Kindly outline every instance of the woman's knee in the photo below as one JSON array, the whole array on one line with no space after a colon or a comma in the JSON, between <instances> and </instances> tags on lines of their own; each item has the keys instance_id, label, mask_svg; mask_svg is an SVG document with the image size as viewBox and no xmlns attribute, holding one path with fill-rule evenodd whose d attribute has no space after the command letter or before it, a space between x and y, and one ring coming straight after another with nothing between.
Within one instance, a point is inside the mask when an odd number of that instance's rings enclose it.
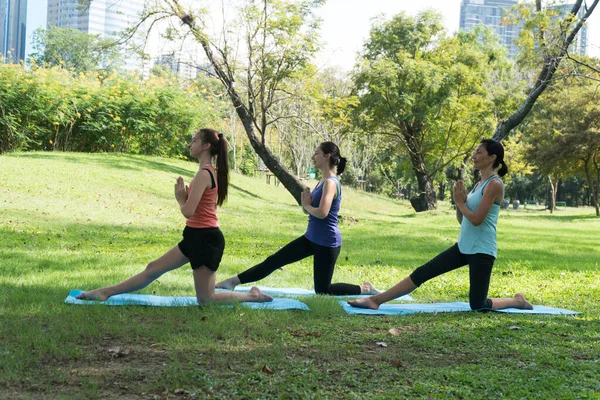
<instances>
[{"instance_id":1,"label":"woman's knee","mask_svg":"<svg viewBox=\"0 0 600 400\"><path fill-rule=\"evenodd\" d=\"M196 297L197 299L198 304L201 305L209 303L213 300L214 296L207 293L197 293Z\"/></svg>"},{"instance_id":2,"label":"woman's knee","mask_svg":"<svg viewBox=\"0 0 600 400\"><path fill-rule=\"evenodd\" d=\"M470 306L471 310L475 311L488 310L492 309L492 304L491 299L479 300L475 300L471 299L470 302Z\"/></svg>"},{"instance_id":3,"label":"woman's knee","mask_svg":"<svg viewBox=\"0 0 600 400\"><path fill-rule=\"evenodd\" d=\"M330 294L330 285L328 284L315 284L315 293L317 294L326 295Z\"/></svg>"},{"instance_id":4,"label":"woman's knee","mask_svg":"<svg viewBox=\"0 0 600 400\"><path fill-rule=\"evenodd\" d=\"M164 273L160 271L158 264L154 261L148 263L145 270L144 269L144 274L149 278L153 280L157 279Z\"/></svg>"}]
</instances>

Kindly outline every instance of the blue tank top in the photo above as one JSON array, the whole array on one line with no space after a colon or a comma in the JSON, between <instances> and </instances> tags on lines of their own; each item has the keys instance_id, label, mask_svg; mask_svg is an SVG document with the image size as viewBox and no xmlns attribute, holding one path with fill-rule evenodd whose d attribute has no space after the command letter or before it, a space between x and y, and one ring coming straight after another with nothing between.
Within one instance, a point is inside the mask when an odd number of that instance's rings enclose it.
<instances>
[{"instance_id":1,"label":"blue tank top","mask_svg":"<svg viewBox=\"0 0 600 400\"><path fill-rule=\"evenodd\" d=\"M478 226L474 226L467 218L463 217L458 242L458 246L461 253L466 254L476 254L478 253L487 254L497 258L496 228L500 209L500 204L494 203L483 222ZM484 181L481 185L477 186L468 194L466 204L467 208L474 212L478 207L483 196L483 191L489 182L493 179L495 179L502 183L500 179L497 175L493 175Z\"/></svg>"},{"instance_id":2,"label":"blue tank top","mask_svg":"<svg viewBox=\"0 0 600 400\"><path fill-rule=\"evenodd\" d=\"M309 215L308 220L308 225L307 230L304 236L312 242L321 246L334 248L341 246L342 242L341 233L338 226L338 215L342 196L340 184L337 177L331 177L327 178L333 180L337 189L337 196L333 199L329 213L326 217L322 219ZM316 186L312 193L312 201L311 206L318 207L321 201L324 182Z\"/></svg>"}]
</instances>

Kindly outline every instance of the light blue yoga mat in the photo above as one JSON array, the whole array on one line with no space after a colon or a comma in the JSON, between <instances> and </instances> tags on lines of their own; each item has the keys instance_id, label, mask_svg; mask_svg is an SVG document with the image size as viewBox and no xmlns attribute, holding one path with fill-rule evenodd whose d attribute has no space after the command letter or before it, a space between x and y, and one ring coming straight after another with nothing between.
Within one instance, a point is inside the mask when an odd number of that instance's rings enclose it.
<instances>
[{"instance_id":1,"label":"light blue yoga mat","mask_svg":"<svg viewBox=\"0 0 600 400\"><path fill-rule=\"evenodd\" d=\"M339 301L343 308L348 314L355 315L359 314L372 315L404 315L422 313L460 312L472 312L468 303L464 302L438 303L420 304L384 304L380 306L378 310L366 309L352 307L344 301ZM509 313L528 314L575 315L580 313L564 309L555 308L544 306L534 306L534 310L526 310L510 308L499 310L489 310L489 311Z\"/></svg>"},{"instance_id":2,"label":"light blue yoga mat","mask_svg":"<svg viewBox=\"0 0 600 400\"><path fill-rule=\"evenodd\" d=\"M196 298L192 296L161 296L142 294L124 294L113 296L103 302L76 299L76 296L83 292L82 290L71 290L64 302L68 304L102 304L111 306L134 305L166 307L191 306L199 306ZM307 305L295 299L283 298L274 298L272 302L259 303L253 302L244 302L238 304L241 306L254 309L283 310L310 310Z\"/></svg>"},{"instance_id":3,"label":"light blue yoga mat","mask_svg":"<svg viewBox=\"0 0 600 400\"><path fill-rule=\"evenodd\" d=\"M269 295L274 296L315 296L316 294L314 290L310 290L301 288L278 288L258 286L261 291ZM236 292L248 292L252 287L237 286L234 290ZM332 297L355 298L360 298L369 297L369 295L348 295L346 296L334 296ZM406 295L396 299L397 300L414 301L413 297ZM215 289L220 291L225 289Z\"/></svg>"}]
</instances>

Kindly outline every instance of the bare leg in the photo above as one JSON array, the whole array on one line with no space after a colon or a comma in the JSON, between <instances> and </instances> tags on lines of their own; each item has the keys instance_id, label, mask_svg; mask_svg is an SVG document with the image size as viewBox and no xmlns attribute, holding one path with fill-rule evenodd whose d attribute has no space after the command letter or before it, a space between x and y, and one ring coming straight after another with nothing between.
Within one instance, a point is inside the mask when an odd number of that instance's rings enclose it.
<instances>
[{"instance_id":1,"label":"bare leg","mask_svg":"<svg viewBox=\"0 0 600 400\"><path fill-rule=\"evenodd\" d=\"M241 284L241 283L237 275L234 276L229 278L225 280L218 282L215 286L215 288L225 289L230 290L234 290L237 285Z\"/></svg>"},{"instance_id":2,"label":"bare leg","mask_svg":"<svg viewBox=\"0 0 600 400\"><path fill-rule=\"evenodd\" d=\"M201 266L193 271L197 299L199 304L203 304L213 302L220 303L243 302L269 302L273 300L272 297L262 292L256 287L252 287L249 292L214 292L216 273L205 266Z\"/></svg>"},{"instance_id":3,"label":"bare leg","mask_svg":"<svg viewBox=\"0 0 600 400\"><path fill-rule=\"evenodd\" d=\"M516 293L513 298L492 298L492 309L497 310L508 308L512 308L532 310L533 306L529 303L521 293Z\"/></svg>"},{"instance_id":4,"label":"bare leg","mask_svg":"<svg viewBox=\"0 0 600 400\"><path fill-rule=\"evenodd\" d=\"M364 284L360 285L361 289L361 295L373 295L378 294L381 292L373 286L371 282L367 281Z\"/></svg>"},{"instance_id":5,"label":"bare leg","mask_svg":"<svg viewBox=\"0 0 600 400\"><path fill-rule=\"evenodd\" d=\"M367 298L347 301L353 307L363 308L378 309L381 304L410 293L418 287L413 282L410 277L406 277L391 288L383 292Z\"/></svg>"},{"instance_id":6,"label":"bare leg","mask_svg":"<svg viewBox=\"0 0 600 400\"><path fill-rule=\"evenodd\" d=\"M76 297L80 299L97 300L104 301L110 297L117 294L133 292L144 288L159 277L166 272L180 267L190 261L180 252L179 246L175 246L166 253L157 259L149 263L144 271L116 285L102 288L82 293Z\"/></svg>"}]
</instances>

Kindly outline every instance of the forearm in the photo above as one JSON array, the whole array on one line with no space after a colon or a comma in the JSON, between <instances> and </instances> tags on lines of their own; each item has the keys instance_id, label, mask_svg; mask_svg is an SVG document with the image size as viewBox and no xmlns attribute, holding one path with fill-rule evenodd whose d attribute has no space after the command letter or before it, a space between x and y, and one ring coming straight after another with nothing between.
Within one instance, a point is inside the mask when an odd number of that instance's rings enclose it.
<instances>
[{"instance_id":1,"label":"forearm","mask_svg":"<svg viewBox=\"0 0 600 400\"><path fill-rule=\"evenodd\" d=\"M461 224L463 219L463 215L457 205L456 208L456 218L459 224Z\"/></svg>"},{"instance_id":2,"label":"forearm","mask_svg":"<svg viewBox=\"0 0 600 400\"><path fill-rule=\"evenodd\" d=\"M185 198L178 198L180 197L176 198L177 202L178 202L180 211L184 217L188 218L192 216L193 214L193 210L188 210L189 207L186 207L187 203L187 199Z\"/></svg>"},{"instance_id":3,"label":"forearm","mask_svg":"<svg viewBox=\"0 0 600 400\"><path fill-rule=\"evenodd\" d=\"M471 211L466 205L466 203L458 203L456 204L457 208L457 219L458 219L460 223L462 223L462 219L465 218L475 226L479 225L479 222L477 222L475 216L475 212ZM460 216L459 218L459 214L460 212Z\"/></svg>"},{"instance_id":4,"label":"forearm","mask_svg":"<svg viewBox=\"0 0 600 400\"><path fill-rule=\"evenodd\" d=\"M323 215L323 213L321 209L316 207L313 207L309 205L305 205L304 207L303 205L304 210L314 217L321 219L325 218L328 215Z\"/></svg>"}]
</instances>

